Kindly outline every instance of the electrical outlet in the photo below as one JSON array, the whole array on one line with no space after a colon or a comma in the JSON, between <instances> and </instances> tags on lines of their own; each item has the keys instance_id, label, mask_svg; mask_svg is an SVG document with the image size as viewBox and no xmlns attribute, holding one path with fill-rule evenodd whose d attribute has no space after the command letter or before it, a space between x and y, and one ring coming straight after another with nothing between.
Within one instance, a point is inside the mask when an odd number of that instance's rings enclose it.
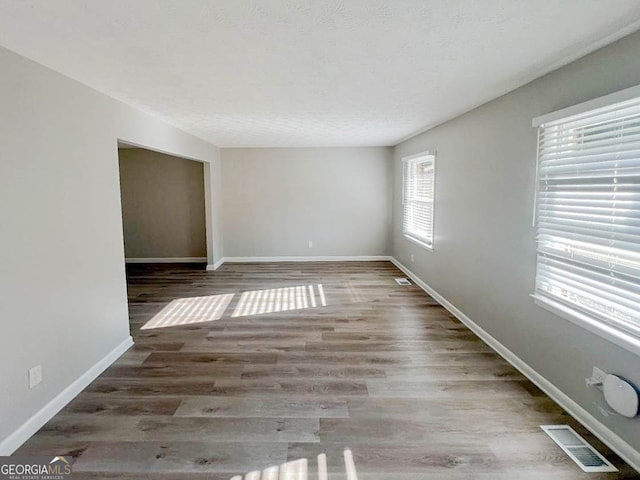
<instances>
[{"instance_id":1,"label":"electrical outlet","mask_svg":"<svg viewBox=\"0 0 640 480\"><path fill-rule=\"evenodd\" d=\"M310 240L308 243L309 248L312 248L313 246L313 242Z\"/></svg>"},{"instance_id":2,"label":"electrical outlet","mask_svg":"<svg viewBox=\"0 0 640 480\"><path fill-rule=\"evenodd\" d=\"M412 263L414 262L414 254L411 254L410 258Z\"/></svg>"},{"instance_id":3,"label":"electrical outlet","mask_svg":"<svg viewBox=\"0 0 640 480\"><path fill-rule=\"evenodd\" d=\"M28 375L29 381L29 389L33 388L37 385L42 382L42 368L41 364L29 369Z\"/></svg>"}]
</instances>

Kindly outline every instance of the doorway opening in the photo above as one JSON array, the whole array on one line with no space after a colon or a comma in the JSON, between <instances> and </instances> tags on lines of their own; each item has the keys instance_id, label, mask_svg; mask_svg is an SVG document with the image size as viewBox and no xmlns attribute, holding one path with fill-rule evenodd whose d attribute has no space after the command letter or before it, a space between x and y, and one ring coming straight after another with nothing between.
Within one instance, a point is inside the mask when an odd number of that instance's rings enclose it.
<instances>
[{"instance_id":1,"label":"doorway opening","mask_svg":"<svg viewBox=\"0 0 640 480\"><path fill-rule=\"evenodd\" d=\"M127 264L187 263L204 266L207 262L207 247L204 163L133 146L122 142L118 142L118 151L125 257Z\"/></svg>"}]
</instances>

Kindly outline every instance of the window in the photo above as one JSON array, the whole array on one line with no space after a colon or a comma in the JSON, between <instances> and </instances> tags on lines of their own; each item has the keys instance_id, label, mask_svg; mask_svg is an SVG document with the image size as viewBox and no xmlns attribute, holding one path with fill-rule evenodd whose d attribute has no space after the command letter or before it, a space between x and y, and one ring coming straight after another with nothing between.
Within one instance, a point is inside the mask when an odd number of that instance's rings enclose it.
<instances>
[{"instance_id":1,"label":"window","mask_svg":"<svg viewBox=\"0 0 640 480\"><path fill-rule=\"evenodd\" d=\"M637 346L640 338L640 92L634 90L636 98L602 106L607 97L587 103L588 109L575 113L580 106L558 112L563 117L554 119L552 113L537 122L539 129L536 212L537 239L537 269L534 297L548 307L557 308L569 318L605 336L627 339Z\"/></svg>"},{"instance_id":2,"label":"window","mask_svg":"<svg viewBox=\"0 0 640 480\"><path fill-rule=\"evenodd\" d=\"M435 165L435 156L427 153L423 153L403 159L403 232L406 237L430 249L433 245L434 193Z\"/></svg>"}]
</instances>

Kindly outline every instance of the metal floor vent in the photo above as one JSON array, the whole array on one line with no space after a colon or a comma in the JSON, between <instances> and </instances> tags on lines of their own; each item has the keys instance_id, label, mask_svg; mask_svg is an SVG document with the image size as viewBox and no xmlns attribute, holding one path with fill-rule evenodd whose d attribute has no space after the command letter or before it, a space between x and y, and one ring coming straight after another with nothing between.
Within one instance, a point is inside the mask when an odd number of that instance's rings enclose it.
<instances>
[{"instance_id":1,"label":"metal floor vent","mask_svg":"<svg viewBox=\"0 0 640 480\"><path fill-rule=\"evenodd\" d=\"M411 282L406 278L395 278L395 281L398 285L405 286L411 285Z\"/></svg>"},{"instance_id":2,"label":"metal floor vent","mask_svg":"<svg viewBox=\"0 0 640 480\"><path fill-rule=\"evenodd\" d=\"M614 472L619 471L612 464L593 447L584 440L577 432L567 425L542 425L541 427L562 450L585 472Z\"/></svg>"}]
</instances>

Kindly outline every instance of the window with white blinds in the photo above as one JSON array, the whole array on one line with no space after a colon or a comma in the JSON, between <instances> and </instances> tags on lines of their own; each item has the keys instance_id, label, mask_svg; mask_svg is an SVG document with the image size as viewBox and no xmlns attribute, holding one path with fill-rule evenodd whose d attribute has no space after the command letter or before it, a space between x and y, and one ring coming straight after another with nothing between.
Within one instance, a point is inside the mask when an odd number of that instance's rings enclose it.
<instances>
[{"instance_id":1,"label":"window with white blinds","mask_svg":"<svg viewBox=\"0 0 640 480\"><path fill-rule=\"evenodd\" d=\"M583 318L635 337L640 337L640 97L542 123L539 127L538 180L536 206L537 230L537 267L535 297L551 305L557 304L578 319Z\"/></svg>"},{"instance_id":2,"label":"window with white blinds","mask_svg":"<svg viewBox=\"0 0 640 480\"><path fill-rule=\"evenodd\" d=\"M435 168L435 156L427 153L403 159L404 178L403 189L403 232L405 236L429 248L433 247L434 192Z\"/></svg>"}]
</instances>

